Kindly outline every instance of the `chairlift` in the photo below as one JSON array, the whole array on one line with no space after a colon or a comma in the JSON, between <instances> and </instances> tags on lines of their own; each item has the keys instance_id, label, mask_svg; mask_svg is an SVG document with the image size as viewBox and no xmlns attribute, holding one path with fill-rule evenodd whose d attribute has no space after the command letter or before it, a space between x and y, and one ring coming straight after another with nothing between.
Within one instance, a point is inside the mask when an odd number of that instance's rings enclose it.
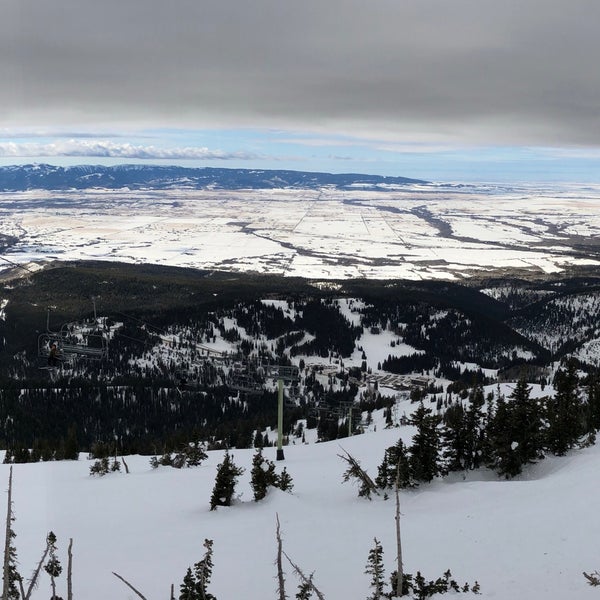
<instances>
[{"instance_id":1,"label":"chairlift","mask_svg":"<svg viewBox=\"0 0 600 600\"><path fill-rule=\"evenodd\" d=\"M50 312L48 308L46 331L38 336L38 357L47 360L49 366L56 366L49 363L54 361L63 362L69 362L77 358L89 360L103 360L107 355L107 341L98 326L94 301L94 320L90 322L81 322L63 325L59 331L52 331L50 327Z\"/></svg>"},{"instance_id":2,"label":"chairlift","mask_svg":"<svg viewBox=\"0 0 600 600\"><path fill-rule=\"evenodd\" d=\"M258 395L262 393L264 388L264 371L261 364L254 361L235 361L230 370L227 382L227 386L232 389L247 394L253 394Z\"/></svg>"}]
</instances>

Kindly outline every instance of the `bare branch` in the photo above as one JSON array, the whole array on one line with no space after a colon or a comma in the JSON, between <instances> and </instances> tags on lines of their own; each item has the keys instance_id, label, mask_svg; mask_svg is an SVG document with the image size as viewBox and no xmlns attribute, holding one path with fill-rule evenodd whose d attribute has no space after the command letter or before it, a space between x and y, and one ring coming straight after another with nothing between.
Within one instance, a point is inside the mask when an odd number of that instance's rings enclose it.
<instances>
[{"instance_id":1,"label":"bare branch","mask_svg":"<svg viewBox=\"0 0 600 600\"><path fill-rule=\"evenodd\" d=\"M313 575L307 577L303 572L298 565L295 564L285 552L283 554L286 558L293 568L295 572L304 584L308 584L317 596L319 600L325 600L325 597L315 585L313 581Z\"/></svg>"},{"instance_id":2,"label":"bare branch","mask_svg":"<svg viewBox=\"0 0 600 600\"><path fill-rule=\"evenodd\" d=\"M21 577L18 581L19 585L20 595L21 598L25 598L25 593L23 583L23 581Z\"/></svg>"},{"instance_id":3,"label":"bare branch","mask_svg":"<svg viewBox=\"0 0 600 600\"><path fill-rule=\"evenodd\" d=\"M117 573L113 572L113 575L119 579L126 585L137 595L143 600L147 600L147 598L132 585L125 579Z\"/></svg>"},{"instance_id":4,"label":"bare branch","mask_svg":"<svg viewBox=\"0 0 600 600\"><path fill-rule=\"evenodd\" d=\"M129 468L123 456L122 455L121 460L125 468L126 474L128 474L130 473Z\"/></svg>"},{"instance_id":5,"label":"bare branch","mask_svg":"<svg viewBox=\"0 0 600 600\"><path fill-rule=\"evenodd\" d=\"M359 479L366 493L360 495L365 495L368 497L371 492L379 496L380 494L379 490L372 479L353 456L340 446L345 455L338 454L339 457L348 463L349 467L344 476L344 481L348 481L351 476Z\"/></svg>"},{"instance_id":6,"label":"bare branch","mask_svg":"<svg viewBox=\"0 0 600 600\"><path fill-rule=\"evenodd\" d=\"M39 575L41 571L44 562L49 551L49 545L47 541L46 547L40 560L30 579L27 591L26 593L21 592L24 600L30 600L31 595L33 591L37 586Z\"/></svg>"},{"instance_id":7,"label":"bare branch","mask_svg":"<svg viewBox=\"0 0 600 600\"><path fill-rule=\"evenodd\" d=\"M600 575L597 570L590 574L583 572L584 577L587 579L588 583L592 586L599 586L600 584Z\"/></svg>"}]
</instances>

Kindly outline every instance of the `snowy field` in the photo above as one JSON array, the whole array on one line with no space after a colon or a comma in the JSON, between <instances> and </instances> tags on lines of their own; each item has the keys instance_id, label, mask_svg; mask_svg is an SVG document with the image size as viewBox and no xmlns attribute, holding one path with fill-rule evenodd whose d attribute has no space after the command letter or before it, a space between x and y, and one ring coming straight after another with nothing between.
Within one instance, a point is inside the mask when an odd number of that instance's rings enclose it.
<instances>
[{"instance_id":1,"label":"snowy field","mask_svg":"<svg viewBox=\"0 0 600 600\"><path fill-rule=\"evenodd\" d=\"M214 572L210 591L220 600L263 600L276 597L275 540L276 515L280 518L285 552L308 573L315 572L315 582L328 600L358 600L367 598L370 592L364 569L374 536L382 543L387 575L395 568L394 500L358 498L355 486L341 481L345 465L338 457L342 447L351 452L374 477L385 448L402 436L407 442L413 433L411 427L384 429L380 412L369 432L353 438L318 444L296 444L285 447L285 461L277 463L278 471L285 465L295 484L291 494L272 489L265 500L254 503L250 484L251 450L233 451L234 463L247 469L238 484L238 499L232 507L209 511L209 501L221 452L212 452L200 468L178 470L167 467L151 468L147 457L126 457L131 473L115 473L99 478L88 476L90 461L14 465L14 494L16 542L21 570L26 575L39 559L46 533L52 529L58 537L59 555L66 572L66 548L70 537L74 538L74 597L89 600L133 600L137 597L110 573L116 570L151 600L168 598L171 582L178 588L186 569L202 557L204 538L214 539ZM600 568L600 525L596 504L600 445L560 458L547 458L513 481L499 480L488 471L470 472L465 479L459 474L401 494L404 569L434 578L449 568L459 582L479 580L483 598L498 600L554 600L598 598L598 591L587 584L581 572ZM294 598L298 584L289 565L285 566L288 596ZM49 579L45 574L33 599L44 599L50 595ZM65 573L58 580L58 593L66 598ZM8 465L0 465L0 474L7 483ZM274 461L275 449L269 448L264 455Z\"/></svg>"},{"instance_id":2,"label":"snowy field","mask_svg":"<svg viewBox=\"0 0 600 600\"><path fill-rule=\"evenodd\" d=\"M557 274L572 266L595 268L600 265L600 187L556 187L549 189L415 185L383 191L321 189L317 190L215 190L119 191L97 190L57 192L36 191L0 194L0 234L17 238L4 253L1 268L38 261L99 259L141 263L149 262L184 267L258 272L323 279L346 278L462 279L491 270L520 270L541 274Z\"/></svg>"}]
</instances>

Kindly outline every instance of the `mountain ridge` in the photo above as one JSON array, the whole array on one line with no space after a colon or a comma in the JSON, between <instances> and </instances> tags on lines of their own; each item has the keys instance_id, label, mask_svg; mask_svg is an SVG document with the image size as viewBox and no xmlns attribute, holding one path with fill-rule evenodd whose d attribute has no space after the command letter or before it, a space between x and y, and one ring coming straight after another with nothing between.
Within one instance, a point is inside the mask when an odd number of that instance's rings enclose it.
<instances>
[{"instance_id":1,"label":"mountain ridge","mask_svg":"<svg viewBox=\"0 0 600 600\"><path fill-rule=\"evenodd\" d=\"M174 166L128 164L111 166L94 165L56 166L45 164L29 164L0 167L0 191L7 192L24 191L36 189L55 190L100 188L109 189L172 189L176 188L197 189L279 189L284 188L315 189L327 186L343 189L356 187L362 189L377 189L426 182L422 180L398 177L350 173L336 174L319 172L280 170L216 168L212 167L193 168Z\"/></svg>"}]
</instances>

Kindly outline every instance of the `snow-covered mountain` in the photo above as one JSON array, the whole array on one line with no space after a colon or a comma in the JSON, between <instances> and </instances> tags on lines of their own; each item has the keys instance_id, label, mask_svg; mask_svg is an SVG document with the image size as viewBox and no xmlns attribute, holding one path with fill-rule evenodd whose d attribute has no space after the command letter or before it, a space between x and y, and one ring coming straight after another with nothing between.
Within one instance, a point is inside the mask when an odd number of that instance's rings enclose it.
<instances>
[{"instance_id":1,"label":"snow-covered mountain","mask_svg":"<svg viewBox=\"0 0 600 600\"><path fill-rule=\"evenodd\" d=\"M358 174L336 174L283 170L259 170L216 168L187 168L175 166L133 165L102 166L98 165L86 165L62 167L45 164L0 167L0 191L22 191L35 189L60 190L97 188L112 189L169 189L176 188L199 189L258 189L291 188L316 189L325 186L344 189L355 187L362 189L376 189L380 186L388 187L420 182L414 179Z\"/></svg>"}]
</instances>

